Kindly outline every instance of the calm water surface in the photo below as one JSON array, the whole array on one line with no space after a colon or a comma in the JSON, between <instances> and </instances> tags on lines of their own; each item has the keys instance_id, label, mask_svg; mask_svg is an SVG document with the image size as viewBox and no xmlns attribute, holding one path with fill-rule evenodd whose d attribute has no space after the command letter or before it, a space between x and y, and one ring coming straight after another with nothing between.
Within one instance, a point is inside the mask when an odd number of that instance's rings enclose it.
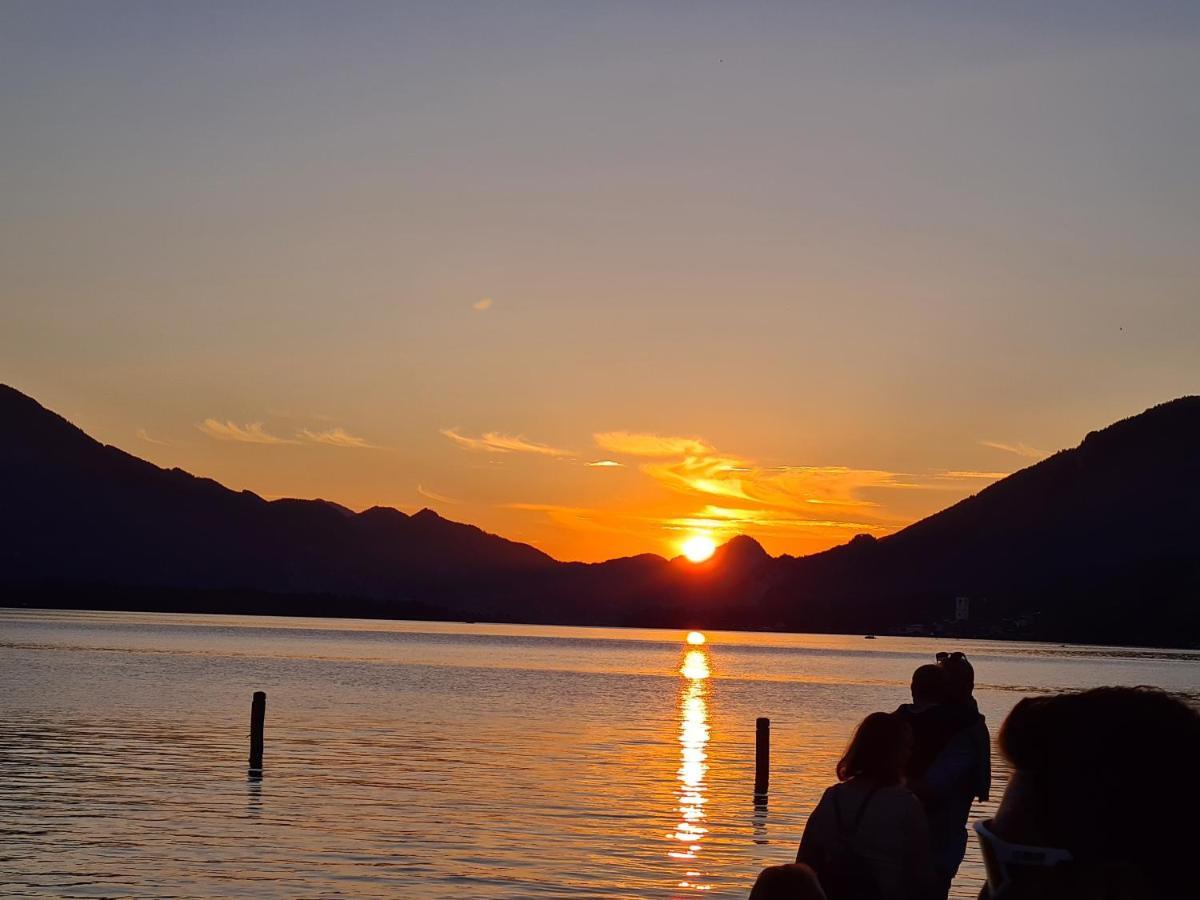
<instances>
[{"instance_id":1,"label":"calm water surface","mask_svg":"<svg viewBox=\"0 0 1200 900\"><path fill-rule=\"evenodd\" d=\"M994 729L1022 695L1105 684L1149 684L1200 695L1200 654L984 642L710 632L704 648L690 648L677 631L0 610L0 895L65 897L368 896L445 897L683 897L695 894L744 898L760 866L791 860L804 825L853 726L865 713L905 703L910 672L940 649L965 649L976 666L979 704ZM265 777L248 781L246 763L249 701L255 689L268 691ZM772 718L772 778L769 805L756 807L752 798L755 717ZM981 881L977 850L972 846L953 895L973 898ZM1006 772L997 765L997 796Z\"/></svg>"}]
</instances>

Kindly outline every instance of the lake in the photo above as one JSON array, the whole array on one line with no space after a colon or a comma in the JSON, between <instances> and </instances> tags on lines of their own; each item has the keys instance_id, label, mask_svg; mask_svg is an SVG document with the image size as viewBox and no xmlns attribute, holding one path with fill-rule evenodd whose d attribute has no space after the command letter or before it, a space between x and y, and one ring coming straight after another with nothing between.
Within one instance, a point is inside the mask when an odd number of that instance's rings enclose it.
<instances>
[{"instance_id":1,"label":"lake","mask_svg":"<svg viewBox=\"0 0 1200 900\"><path fill-rule=\"evenodd\" d=\"M683 631L123 613L0 610L0 893L6 896L105 897L329 896L484 897L745 897L759 867L792 859L807 816L827 784L853 727L866 713L906 703L909 674L938 650L963 649L977 668L977 699L994 733L1007 711L1025 694L1107 684L1148 684L1200 696L1200 653L975 641L711 632L702 648L687 645ZM265 773L260 781L247 778L248 717L254 690L267 691ZM753 803L755 718L760 715L772 718L771 792L766 807ZM953 896L975 897L982 875L973 841ZM997 759L994 797L1002 791L1006 771ZM995 804L976 804L977 817L987 816Z\"/></svg>"}]
</instances>

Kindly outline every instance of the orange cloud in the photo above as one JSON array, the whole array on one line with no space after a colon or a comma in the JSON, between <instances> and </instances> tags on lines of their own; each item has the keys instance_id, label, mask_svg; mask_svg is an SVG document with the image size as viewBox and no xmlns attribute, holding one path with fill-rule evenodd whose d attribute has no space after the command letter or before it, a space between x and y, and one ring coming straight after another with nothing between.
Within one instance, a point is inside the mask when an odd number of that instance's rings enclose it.
<instances>
[{"instance_id":1,"label":"orange cloud","mask_svg":"<svg viewBox=\"0 0 1200 900\"><path fill-rule=\"evenodd\" d=\"M630 431L595 432L594 443L614 456L581 463L589 467L618 467L634 461L643 480L640 486L625 479L625 490L593 505L528 502L506 503L499 508L544 516L546 526L581 537L554 539L580 547L620 546L626 553L648 543L671 556L680 532L704 531L721 541L740 533L759 537L775 552L808 553L843 543L856 533L887 535L945 504L936 494L964 495L977 484L1005 477L1001 472L957 470L918 474L842 466L765 465L753 459L718 449L700 437ZM442 432L466 449L491 453L532 452L555 456L567 452L495 432L472 438L452 429ZM598 532L610 533L603 541L593 536Z\"/></svg>"},{"instance_id":2,"label":"orange cloud","mask_svg":"<svg viewBox=\"0 0 1200 900\"><path fill-rule=\"evenodd\" d=\"M881 491L960 490L956 483L965 478L989 478L991 473L948 473L920 476L875 469L859 469L841 466L764 466L739 455L720 452L700 439L614 432L597 435L597 443L607 448L656 458L641 465L641 471L670 492L700 501L704 505L679 514L663 516L656 520L662 528L707 529L726 534L764 530L792 537L806 537L825 544L840 541L840 537L831 538L831 532L885 534L908 523L912 518L894 513L882 502ZM676 458L665 458L671 450Z\"/></svg>"},{"instance_id":3,"label":"orange cloud","mask_svg":"<svg viewBox=\"0 0 1200 900\"><path fill-rule=\"evenodd\" d=\"M745 490L746 465L744 460L716 455L699 454L687 456L680 460L667 463L653 463L643 466L643 471L667 487L679 492L749 500L753 499Z\"/></svg>"},{"instance_id":4,"label":"orange cloud","mask_svg":"<svg viewBox=\"0 0 1200 900\"><path fill-rule=\"evenodd\" d=\"M440 430L442 434L460 446L471 451L493 453L526 453L557 457L566 457L574 455L569 451L528 440L521 436L511 436L496 432L488 432L477 438L461 434L454 428Z\"/></svg>"},{"instance_id":5,"label":"orange cloud","mask_svg":"<svg viewBox=\"0 0 1200 900\"><path fill-rule=\"evenodd\" d=\"M293 444L298 442L267 433L262 423L257 422L240 425L229 420L222 422L212 418L208 418L195 426L201 431L214 439L247 443L269 445Z\"/></svg>"},{"instance_id":6,"label":"orange cloud","mask_svg":"<svg viewBox=\"0 0 1200 900\"><path fill-rule=\"evenodd\" d=\"M831 509L856 510L879 509L879 504L862 496L861 492L867 489L883 488L902 489L921 486L896 473L878 470L807 466L761 467L737 457L711 455L646 465L642 470L667 487L678 492L706 497L738 500L755 506L788 510L809 519L812 505L823 507L819 517L828 519Z\"/></svg>"},{"instance_id":7,"label":"orange cloud","mask_svg":"<svg viewBox=\"0 0 1200 900\"><path fill-rule=\"evenodd\" d=\"M150 436L145 428L139 428L136 433L138 438L148 443L160 446L172 446L169 442L157 439Z\"/></svg>"},{"instance_id":8,"label":"orange cloud","mask_svg":"<svg viewBox=\"0 0 1200 900\"><path fill-rule=\"evenodd\" d=\"M607 445L642 451L643 459L637 471L660 490L656 496L644 492L621 499L614 497L598 508L542 503L509 503L504 508L542 514L556 527L588 536L598 532L623 535L622 547L657 544L660 552L673 556L679 533L702 531L723 542L737 534L749 534L765 542L773 552L810 553L840 544L859 532L881 536L894 532L945 503L932 497L936 493L962 494L977 481L994 481L1006 473L959 470L917 474L836 466L766 466L739 455L721 452L700 440L618 432ZM911 498L893 503L887 496L894 491ZM691 452L680 452L670 459L659 455L669 448ZM931 494L928 502L913 495Z\"/></svg>"},{"instance_id":9,"label":"orange cloud","mask_svg":"<svg viewBox=\"0 0 1200 900\"><path fill-rule=\"evenodd\" d=\"M983 446L1011 453L1025 458L1034 459L1042 459L1050 454L1046 451L1042 450L1020 442L1013 444L995 441L982 440L978 443Z\"/></svg>"},{"instance_id":10,"label":"orange cloud","mask_svg":"<svg viewBox=\"0 0 1200 900\"><path fill-rule=\"evenodd\" d=\"M375 446L364 439L348 433L340 426L317 432L302 428L298 433L306 440L316 443L345 448L362 449L375 448Z\"/></svg>"},{"instance_id":11,"label":"orange cloud","mask_svg":"<svg viewBox=\"0 0 1200 900\"><path fill-rule=\"evenodd\" d=\"M436 502L452 504L462 504L464 501L445 496L431 490L425 489L422 485L418 484L416 490L418 494Z\"/></svg>"},{"instance_id":12,"label":"orange cloud","mask_svg":"<svg viewBox=\"0 0 1200 900\"><path fill-rule=\"evenodd\" d=\"M614 453L636 456L653 457L667 457L679 455L700 455L712 452L712 448L698 438L677 437L643 433L634 433L622 431L596 433L593 437L599 447Z\"/></svg>"},{"instance_id":13,"label":"orange cloud","mask_svg":"<svg viewBox=\"0 0 1200 900\"><path fill-rule=\"evenodd\" d=\"M868 522L796 517L776 510L764 509L755 510L708 505L700 512L691 516L663 519L665 527L687 530L698 529L738 532L759 529L805 534L820 533L825 537L830 529L841 530L853 533L867 532L885 533L891 530L889 526Z\"/></svg>"}]
</instances>

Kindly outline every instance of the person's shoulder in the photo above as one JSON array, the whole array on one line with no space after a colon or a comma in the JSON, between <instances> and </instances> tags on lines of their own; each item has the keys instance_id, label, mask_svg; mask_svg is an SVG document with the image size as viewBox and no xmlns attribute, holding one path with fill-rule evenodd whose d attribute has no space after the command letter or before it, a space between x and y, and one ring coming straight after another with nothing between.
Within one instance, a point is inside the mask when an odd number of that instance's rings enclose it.
<instances>
[{"instance_id":1,"label":"person's shoulder","mask_svg":"<svg viewBox=\"0 0 1200 900\"><path fill-rule=\"evenodd\" d=\"M843 787L842 783L835 783L824 790L818 803L817 806L823 806L827 805L835 800L839 793L839 789Z\"/></svg>"},{"instance_id":2,"label":"person's shoulder","mask_svg":"<svg viewBox=\"0 0 1200 900\"><path fill-rule=\"evenodd\" d=\"M809 816L809 826L819 831L821 827L825 827L835 816L838 805L836 788L840 786L836 784L825 789L819 800L814 806ZM819 827L817 823L822 823Z\"/></svg>"},{"instance_id":3,"label":"person's shoulder","mask_svg":"<svg viewBox=\"0 0 1200 900\"><path fill-rule=\"evenodd\" d=\"M822 796L822 803L844 808L846 804L852 805L857 803L871 791L871 786L861 779L856 778L836 783L826 789Z\"/></svg>"},{"instance_id":4,"label":"person's shoulder","mask_svg":"<svg viewBox=\"0 0 1200 900\"><path fill-rule=\"evenodd\" d=\"M941 720L950 731L958 732L976 728L985 720L974 706L958 703L941 705L939 709Z\"/></svg>"}]
</instances>

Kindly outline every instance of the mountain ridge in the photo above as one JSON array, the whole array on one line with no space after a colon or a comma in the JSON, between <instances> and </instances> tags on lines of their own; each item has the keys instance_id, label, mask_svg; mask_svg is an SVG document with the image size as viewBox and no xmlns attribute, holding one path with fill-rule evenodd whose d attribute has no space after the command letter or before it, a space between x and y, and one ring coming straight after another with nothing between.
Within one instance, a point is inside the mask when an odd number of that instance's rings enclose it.
<instances>
[{"instance_id":1,"label":"mountain ridge","mask_svg":"<svg viewBox=\"0 0 1200 900\"><path fill-rule=\"evenodd\" d=\"M10 603L85 602L88 590L114 596L125 586L153 608L155 589L188 597L188 607L351 614L682 627L770 628L780 630L968 633L1016 637L1195 644L1199 642L1200 555L1192 524L1200 519L1200 396L1180 397L1086 434L1078 446L1055 453L918 522L878 539L866 535L813 555L771 557L751 536L736 536L701 565L647 553L595 563L560 562L541 551L423 509L412 514L380 505L357 512L327 500L267 499L179 469L164 469L98 440L14 388L0 385L0 414L13 434L0 446L0 490L8 514L0 518L0 589ZM955 597L968 597L972 614L965 622L951 619Z\"/></svg>"}]
</instances>

